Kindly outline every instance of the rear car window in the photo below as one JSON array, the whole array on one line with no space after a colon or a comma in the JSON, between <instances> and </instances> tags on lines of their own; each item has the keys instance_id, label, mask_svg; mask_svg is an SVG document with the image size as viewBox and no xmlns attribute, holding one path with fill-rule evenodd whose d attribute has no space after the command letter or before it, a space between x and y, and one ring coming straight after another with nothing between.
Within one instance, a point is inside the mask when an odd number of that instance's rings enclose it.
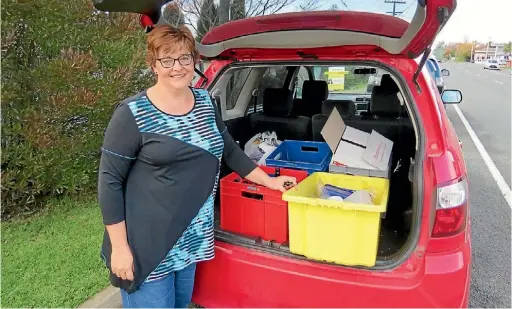
<instances>
[{"instance_id":1,"label":"rear car window","mask_svg":"<svg viewBox=\"0 0 512 309\"><path fill-rule=\"evenodd\" d=\"M323 80L328 82L329 96L339 94L370 94L369 89L379 81L378 74L355 74L354 69L361 69L361 66L354 66L348 65L346 66L320 66L312 68L316 80Z\"/></svg>"}]
</instances>

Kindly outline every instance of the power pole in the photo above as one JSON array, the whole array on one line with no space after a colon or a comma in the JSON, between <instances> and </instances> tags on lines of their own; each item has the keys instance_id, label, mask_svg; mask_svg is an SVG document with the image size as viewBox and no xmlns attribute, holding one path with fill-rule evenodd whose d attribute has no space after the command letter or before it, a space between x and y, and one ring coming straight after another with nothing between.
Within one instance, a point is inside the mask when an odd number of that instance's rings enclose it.
<instances>
[{"instance_id":1,"label":"power pole","mask_svg":"<svg viewBox=\"0 0 512 309\"><path fill-rule=\"evenodd\" d=\"M470 63L473 59L474 61L474 53L475 41L472 42L471 50Z\"/></svg>"},{"instance_id":2,"label":"power pole","mask_svg":"<svg viewBox=\"0 0 512 309\"><path fill-rule=\"evenodd\" d=\"M396 4L406 4L406 1L400 0L386 0L383 2L393 4L393 11L391 12L387 12L388 14L392 14L392 16L396 16L398 14L404 13L401 11L402 12L397 12L396 9Z\"/></svg>"},{"instance_id":3,"label":"power pole","mask_svg":"<svg viewBox=\"0 0 512 309\"><path fill-rule=\"evenodd\" d=\"M491 37L489 37L489 39L487 43L486 53L485 60L489 59L490 57L488 56L489 50L491 39Z\"/></svg>"}]
</instances>

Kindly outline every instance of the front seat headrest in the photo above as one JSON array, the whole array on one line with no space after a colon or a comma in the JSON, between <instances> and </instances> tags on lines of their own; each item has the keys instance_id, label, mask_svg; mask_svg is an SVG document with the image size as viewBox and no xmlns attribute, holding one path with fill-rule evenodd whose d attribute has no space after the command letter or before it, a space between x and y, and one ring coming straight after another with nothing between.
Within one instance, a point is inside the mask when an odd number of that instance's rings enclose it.
<instances>
[{"instance_id":1,"label":"front seat headrest","mask_svg":"<svg viewBox=\"0 0 512 309\"><path fill-rule=\"evenodd\" d=\"M271 116L282 117L286 117L290 115L293 107L293 97L292 93L289 89L283 88L265 88L263 95L263 111L265 115Z\"/></svg>"},{"instance_id":2,"label":"front seat headrest","mask_svg":"<svg viewBox=\"0 0 512 309\"><path fill-rule=\"evenodd\" d=\"M320 104L327 99L328 95L328 85L326 81L318 80L306 80L303 82L302 97L303 101L311 102Z\"/></svg>"},{"instance_id":3,"label":"front seat headrest","mask_svg":"<svg viewBox=\"0 0 512 309\"><path fill-rule=\"evenodd\" d=\"M388 73L381 76L381 82L379 86L374 86L372 92L370 106L370 111L373 115L387 117L399 117L401 110L401 104L398 95L399 90L398 86Z\"/></svg>"}]
</instances>

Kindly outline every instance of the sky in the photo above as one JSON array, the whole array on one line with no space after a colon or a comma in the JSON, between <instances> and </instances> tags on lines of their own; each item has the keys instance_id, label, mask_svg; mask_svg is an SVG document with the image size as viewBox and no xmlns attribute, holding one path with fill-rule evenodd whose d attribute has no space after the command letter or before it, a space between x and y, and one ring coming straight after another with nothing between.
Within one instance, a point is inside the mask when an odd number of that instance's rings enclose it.
<instances>
[{"instance_id":1,"label":"sky","mask_svg":"<svg viewBox=\"0 0 512 309\"><path fill-rule=\"evenodd\" d=\"M505 42L512 41L512 0L458 0L456 10L444 28L438 36L436 41L454 42L462 42L466 36L471 41L486 42L490 39L494 42ZM342 9L346 9L356 11L366 11L380 13L384 13L392 10L393 5L382 0L318 0L325 3L321 8L325 9L337 4ZM398 16L408 21L412 19L416 8L417 0L404 0L406 4L396 4L396 10L402 13ZM285 11L293 11L295 7L291 6L283 10Z\"/></svg>"}]
</instances>

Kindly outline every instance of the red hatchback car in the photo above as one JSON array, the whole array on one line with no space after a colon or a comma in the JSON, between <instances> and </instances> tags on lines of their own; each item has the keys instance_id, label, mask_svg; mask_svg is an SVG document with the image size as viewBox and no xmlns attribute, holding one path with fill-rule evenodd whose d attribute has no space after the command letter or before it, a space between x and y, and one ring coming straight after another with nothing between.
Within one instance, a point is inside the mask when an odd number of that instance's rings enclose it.
<instances>
[{"instance_id":1,"label":"red hatchback car","mask_svg":"<svg viewBox=\"0 0 512 309\"><path fill-rule=\"evenodd\" d=\"M456 8L456 0L418 0L416 12L410 23L392 16L352 11L328 11L289 13L243 19L218 26L207 33L197 47L209 66L195 86L206 88L217 103L229 131L242 147L255 133L274 130L280 139L323 141L321 130L333 108L337 109L346 124L367 132L374 130L394 141L389 196L386 216L382 220L377 259L374 266L342 265L313 260L290 252L288 245L225 231L218 222L216 230L216 257L211 261L198 265L193 302L206 307L468 307L471 272L471 248L467 172L458 138L443 105L462 101L461 91L447 89L440 95L425 65L434 40ZM137 12L147 16L144 21L163 22L158 12L165 0L126 1L96 0L94 5L100 10ZM221 217L219 206L216 210L217 219Z\"/></svg>"}]
</instances>

